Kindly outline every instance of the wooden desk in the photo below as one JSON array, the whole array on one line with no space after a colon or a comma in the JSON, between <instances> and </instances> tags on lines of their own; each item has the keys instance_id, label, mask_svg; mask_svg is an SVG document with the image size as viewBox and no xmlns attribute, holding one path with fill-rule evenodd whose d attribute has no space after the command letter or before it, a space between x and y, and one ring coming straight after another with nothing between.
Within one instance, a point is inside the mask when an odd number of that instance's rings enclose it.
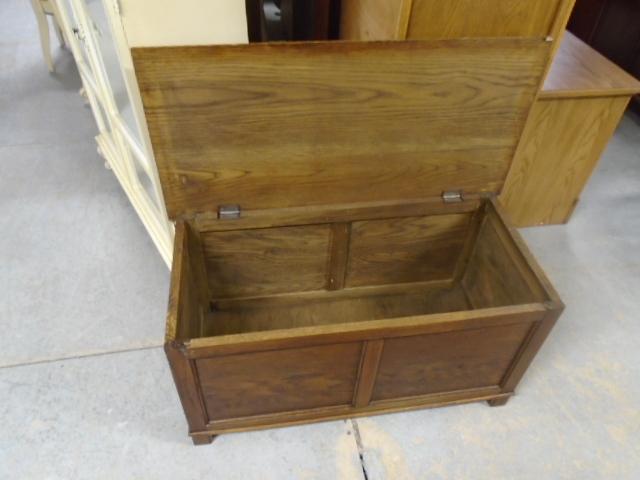
<instances>
[{"instance_id":1,"label":"wooden desk","mask_svg":"<svg viewBox=\"0 0 640 480\"><path fill-rule=\"evenodd\" d=\"M531 111L500 198L515 225L521 227L538 225L567 223L583 189L621 118L632 95L640 92L640 82L628 74L570 33L566 32L541 92Z\"/></svg>"}]
</instances>

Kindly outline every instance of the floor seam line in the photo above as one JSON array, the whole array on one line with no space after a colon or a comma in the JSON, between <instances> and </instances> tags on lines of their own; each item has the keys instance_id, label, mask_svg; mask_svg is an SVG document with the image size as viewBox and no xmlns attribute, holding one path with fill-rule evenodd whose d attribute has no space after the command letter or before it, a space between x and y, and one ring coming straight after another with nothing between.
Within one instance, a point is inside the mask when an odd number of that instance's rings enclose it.
<instances>
[{"instance_id":1,"label":"floor seam line","mask_svg":"<svg viewBox=\"0 0 640 480\"><path fill-rule=\"evenodd\" d=\"M33 142L20 143L0 144L0 148L6 148L29 147L53 147L60 146L64 147L71 146L91 144L95 144L95 140L92 136L91 138L87 139L62 143Z\"/></svg>"},{"instance_id":2,"label":"floor seam line","mask_svg":"<svg viewBox=\"0 0 640 480\"><path fill-rule=\"evenodd\" d=\"M364 480L369 480L369 476L366 467L364 459L364 447L362 441L361 435L359 429L356 419L350 419L350 423L351 422L359 458L360 464L362 471Z\"/></svg>"},{"instance_id":3,"label":"floor seam line","mask_svg":"<svg viewBox=\"0 0 640 480\"><path fill-rule=\"evenodd\" d=\"M36 365L59 362L69 360L97 357L138 351L150 350L163 347L162 343L159 344L140 347L135 347L129 348L84 354L59 357L50 359L46 359L9 364L4 365L0 365L0 370L5 369L28 366Z\"/></svg>"}]
</instances>

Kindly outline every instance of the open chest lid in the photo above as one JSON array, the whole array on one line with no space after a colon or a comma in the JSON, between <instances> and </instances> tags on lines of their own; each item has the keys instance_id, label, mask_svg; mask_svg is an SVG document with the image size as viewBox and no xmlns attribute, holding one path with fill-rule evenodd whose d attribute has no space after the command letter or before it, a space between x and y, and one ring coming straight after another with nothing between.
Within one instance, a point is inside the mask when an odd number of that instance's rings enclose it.
<instances>
[{"instance_id":1,"label":"open chest lid","mask_svg":"<svg viewBox=\"0 0 640 480\"><path fill-rule=\"evenodd\" d=\"M550 51L550 44L542 39L506 38L392 42L331 42L147 48L133 49L132 55L168 213L171 218L218 211L224 205L238 205L245 210L392 201L440 196L443 191L460 190L470 193L497 192L501 189L529 110L535 98Z\"/></svg>"}]
</instances>

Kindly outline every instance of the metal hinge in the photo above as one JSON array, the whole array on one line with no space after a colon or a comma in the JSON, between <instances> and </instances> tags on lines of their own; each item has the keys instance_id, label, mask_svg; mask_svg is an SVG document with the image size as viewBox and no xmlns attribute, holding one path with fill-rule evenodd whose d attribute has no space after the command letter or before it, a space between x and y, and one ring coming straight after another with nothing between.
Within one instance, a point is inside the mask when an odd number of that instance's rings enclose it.
<instances>
[{"instance_id":1,"label":"metal hinge","mask_svg":"<svg viewBox=\"0 0 640 480\"><path fill-rule=\"evenodd\" d=\"M218 208L218 219L235 219L240 218L241 214L241 209L239 205L236 204L232 205L220 205Z\"/></svg>"},{"instance_id":2,"label":"metal hinge","mask_svg":"<svg viewBox=\"0 0 640 480\"><path fill-rule=\"evenodd\" d=\"M463 193L460 189L456 191L444 191L442 194L442 198L444 203L451 203L462 202L463 200Z\"/></svg>"}]
</instances>

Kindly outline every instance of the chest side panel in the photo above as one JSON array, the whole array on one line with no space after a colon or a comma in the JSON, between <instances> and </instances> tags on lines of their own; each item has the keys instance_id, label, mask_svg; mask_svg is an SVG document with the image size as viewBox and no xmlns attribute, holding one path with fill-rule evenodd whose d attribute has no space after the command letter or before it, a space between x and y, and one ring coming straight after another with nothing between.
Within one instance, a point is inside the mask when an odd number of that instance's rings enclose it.
<instances>
[{"instance_id":1,"label":"chest side panel","mask_svg":"<svg viewBox=\"0 0 640 480\"><path fill-rule=\"evenodd\" d=\"M289 349L200 359L196 362L205 406L210 420L232 418L350 404L353 396L361 353L361 343L354 342L341 344Z\"/></svg>"},{"instance_id":2,"label":"chest side panel","mask_svg":"<svg viewBox=\"0 0 640 480\"><path fill-rule=\"evenodd\" d=\"M372 397L373 401L467 389L494 386L498 385L530 329L532 324L519 324L430 335L423 335L391 339L386 339Z\"/></svg>"}]
</instances>

